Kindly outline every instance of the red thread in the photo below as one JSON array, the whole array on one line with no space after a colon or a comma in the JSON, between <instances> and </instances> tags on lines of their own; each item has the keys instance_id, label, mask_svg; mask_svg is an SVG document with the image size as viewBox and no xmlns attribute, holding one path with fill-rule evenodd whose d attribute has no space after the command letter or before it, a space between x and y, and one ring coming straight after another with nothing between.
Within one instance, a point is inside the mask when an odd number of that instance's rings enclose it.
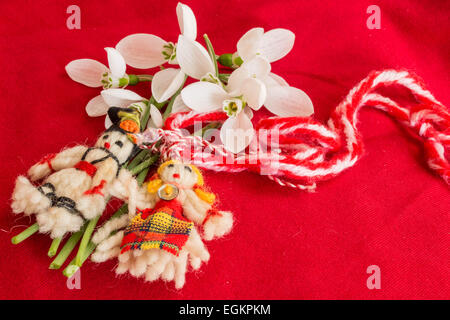
<instances>
[{"instance_id":1,"label":"red thread","mask_svg":"<svg viewBox=\"0 0 450 320\"><path fill-rule=\"evenodd\" d=\"M202 228L210 218L214 216L222 216L222 212L221 214L215 206L213 206L207 211L206 216L206 217L202 223Z\"/></svg>"},{"instance_id":2,"label":"red thread","mask_svg":"<svg viewBox=\"0 0 450 320\"><path fill-rule=\"evenodd\" d=\"M39 161L39 164L42 164L47 163L48 166L51 171L53 172L55 171L52 166L51 161L52 160L56 157L56 154L54 153L47 155Z\"/></svg>"},{"instance_id":3,"label":"red thread","mask_svg":"<svg viewBox=\"0 0 450 320\"><path fill-rule=\"evenodd\" d=\"M80 161L73 167L75 168L82 171L86 172L89 176L93 177L95 174L97 170L97 169L94 165L87 161Z\"/></svg>"},{"instance_id":4,"label":"red thread","mask_svg":"<svg viewBox=\"0 0 450 320\"><path fill-rule=\"evenodd\" d=\"M102 191L106 183L106 180L101 180L100 184L84 192L84 195L89 195L98 194L102 196L104 196L104 193L103 195Z\"/></svg>"},{"instance_id":5,"label":"red thread","mask_svg":"<svg viewBox=\"0 0 450 320\"><path fill-rule=\"evenodd\" d=\"M375 108L386 112L423 140L428 165L450 185L450 166L449 162L450 138L450 114L448 109L434 98L417 76L407 71L397 70L373 71L349 92L346 98L336 107L327 123L323 124L310 117L290 117L284 118L274 117L261 120L255 127L255 146L265 144L268 150L251 150L243 155L235 155L228 151L221 145L213 144L197 136L183 135L182 129L192 126L195 121L210 122L224 121L228 117L222 112L216 112L197 114L193 112L183 113L176 113L167 119L165 129L150 129L140 136L141 148L155 148L155 146L144 146L145 142L153 143L162 138L163 143L158 147L163 158L185 158L201 168L217 171L236 172L247 170L262 174L281 185L310 191L315 189L316 183L333 177L355 164L364 152L362 138L356 127L358 111L364 106ZM406 88L416 99L407 105L400 105L389 97L378 93L380 88L392 85ZM263 141L258 138L262 130L276 130L279 137L278 141L272 142L269 137Z\"/></svg>"}]
</instances>

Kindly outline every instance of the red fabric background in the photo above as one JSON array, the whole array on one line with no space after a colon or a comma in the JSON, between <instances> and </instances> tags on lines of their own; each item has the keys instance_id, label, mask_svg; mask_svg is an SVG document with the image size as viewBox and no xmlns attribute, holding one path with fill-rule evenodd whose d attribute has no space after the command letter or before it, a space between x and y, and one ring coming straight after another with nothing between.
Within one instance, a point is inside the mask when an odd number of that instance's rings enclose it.
<instances>
[{"instance_id":1,"label":"red fabric background","mask_svg":"<svg viewBox=\"0 0 450 320\"><path fill-rule=\"evenodd\" d=\"M16 220L9 207L14 179L46 154L57 151L67 144L93 142L103 127L103 118L89 118L84 111L85 103L100 91L73 82L65 73L64 66L73 59L90 57L106 63L105 46L113 46L126 35L138 32L156 33L168 41L176 41L178 32L175 10L176 1L63 1L2 1L0 5L0 62L3 76L0 91L2 146L0 185L0 298L53 299L105 298L122 299L326 299L449 298L448 214L450 207L449 187L427 168L420 145L386 115L377 111L365 110L360 113L360 126L366 146L366 154L354 167L333 180L320 184L316 193L310 194L283 188L262 177L251 174L205 174L207 183L222 199L222 208L234 212L236 220L233 232L226 237L208 244L212 259L196 273L188 273L186 286L180 291L162 282L148 284L130 277L116 278L113 269L115 261L98 265L88 262L82 269L81 290L69 290L60 271L47 270L50 260L46 255L50 242L48 236L36 235L18 246L10 245L10 237L25 228L12 226L29 224L27 217ZM448 1L241 1L187 1L197 15L199 34L208 33L218 53L233 52L240 36L252 27L261 26L268 30L275 27L289 28L297 35L295 47L286 58L273 64L273 71L285 77L291 85L304 89L314 102L317 118L325 121L331 111L354 85L372 70L387 68L408 68L418 72L438 99L449 106L450 28ZM81 31L66 29L66 7L73 3L80 5L82 17ZM366 8L375 3L381 7L382 30L368 30ZM377 264L381 269L381 290L369 290L366 286L366 267ZM140 85L139 92L149 97L149 86Z\"/></svg>"}]
</instances>

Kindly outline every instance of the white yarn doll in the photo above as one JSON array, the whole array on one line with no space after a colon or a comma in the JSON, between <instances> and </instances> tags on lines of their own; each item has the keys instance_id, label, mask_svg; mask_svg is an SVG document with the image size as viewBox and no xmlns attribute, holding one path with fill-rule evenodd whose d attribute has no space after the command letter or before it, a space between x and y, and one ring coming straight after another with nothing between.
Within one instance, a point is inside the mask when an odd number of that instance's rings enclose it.
<instances>
[{"instance_id":1,"label":"white yarn doll","mask_svg":"<svg viewBox=\"0 0 450 320\"><path fill-rule=\"evenodd\" d=\"M174 281L177 289L184 287L188 259L193 269L198 269L202 262L208 261L210 256L201 238L209 240L224 235L230 231L233 223L232 213L219 211L214 207L215 195L203 189L203 177L199 170L193 165L171 160L163 163L151 180L140 188L137 196L127 196L137 202L132 206L140 208L137 212L117 218L107 223L97 231L92 240L98 245L92 257L94 262L102 262L114 257L118 257L119 263L116 269L116 274L123 274L127 272L136 277L145 277L145 281L154 281L160 278L165 281ZM115 193L127 193L122 184L115 184L112 189L116 189ZM204 229L200 235L198 228ZM121 229L110 236L112 232Z\"/></svg>"},{"instance_id":2,"label":"white yarn doll","mask_svg":"<svg viewBox=\"0 0 450 320\"><path fill-rule=\"evenodd\" d=\"M101 135L93 147L81 145L66 149L57 154L49 155L29 169L28 174L31 180L24 176L18 176L12 198L12 208L14 213L35 214L40 233L50 232L51 239L61 237L68 232L76 232L82 227L85 219L91 219L101 214L104 210L109 196L109 187L115 180L128 181L134 180L128 170L122 169L122 165L129 159L137 149L128 133L136 131L136 123L129 117L133 118L133 109L109 108L108 113L114 124ZM32 183L43 179L42 183L36 186Z\"/></svg>"}]
</instances>

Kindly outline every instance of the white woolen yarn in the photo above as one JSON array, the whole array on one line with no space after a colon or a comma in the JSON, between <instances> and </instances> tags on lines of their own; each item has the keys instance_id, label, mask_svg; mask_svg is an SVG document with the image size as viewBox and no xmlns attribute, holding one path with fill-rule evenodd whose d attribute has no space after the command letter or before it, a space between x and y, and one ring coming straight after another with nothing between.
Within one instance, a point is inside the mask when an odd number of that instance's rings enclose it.
<instances>
[{"instance_id":1,"label":"white woolen yarn","mask_svg":"<svg viewBox=\"0 0 450 320\"><path fill-rule=\"evenodd\" d=\"M121 243L123 236L123 231L118 231L118 232L110 237L105 241L104 241L99 245L98 245L96 249L99 251L107 251L116 247L119 247Z\"/></svg>"},{"instance_id":2,"label":"white woolen yarn","mask_svg":"<svg viewBox=\"0 0 450 320\"><path fill-rule=\"evenodd\" d=\"M51 167L56 171L74 166L79 160L82 156L84 152L89 148L83 145L79 145L74 147L70 148L63 149L60 153L56 154L54 158L51 161ZM47 162L41 161L29 168L28 175L32 181L35 181L43 178L53 172Z\"/></svg>"},{"instance_id":3,"label":"white woolen yarn","mask_svg":"<svg viewBox=\"0 0 450 320\"><path fill-rule=\"evenodd\" d=\"M119 246L108 251L103 252L99 251L94 252L91 256L91 260L94 262L101 263L113 258L116 258L117 256L120 252L120 250Z\"/></svg>"},{"instance_id":4,"label":"white woolen yarn","mask_svg":"<svg viewBox=\"0 0 450 320\"><path fill-rule=\"evenodd\" d=\"M128 217L127 215L123 215L121 216L108 221L101 227L96 231L92 238L93 243L98 245L98 247L97 248L102 246L102 242L106 241L107 242L109 237L112 232L120 229L126 227L129 221L128 222Z\"/></svg>"},{"instance_id":5,"label":"white woolen yarn","mask_svg":"<svg viewBox=\"0 0 450 320\"><path fill-rule=\"evenodd\" d=\"M111 152L120 162L124 162L132 151L133 145L126 135L117 131L110 131L97 139L96 148L89 149L85 146L81 145L65 149L55 155L49 155L30 168L28 173L32 181L43 179L41 186L49 183L50 187L42 187L49 189L42 192L25 177L21 176L17 178L13 194L11 207L15 213L36 214L40 232L49 232L52 238L61 237L67 233L79 231L84 222L82 218L92 219L103 213L107 200L110 196L109 187L113 182L119 179L116 175L119 169L119 175L124 182L127 189L123 194L118 191L117 197L130 202L130 215L135 211L137 200L137 182L127 170L120 170L120 165L112 157L108 157ZM51 193L53 198L68 202L74 201L73 209L66 209L65 204L59 205L54 203L43 193ZM105 159L96 163L93 172L82 170L78 165L84 166L82 159L88 164L99 159ZM111 146L108 151L102 147L107 143ZM122 149L116 142L122 140Z\"/></svg>"},{"instance_id":6,"label":"white woolen yarn","mask_svg":"<svg viewBox=\"0 0 450 320\"><path fill-rule=\"evenodd\" d=\"M94 218L99 215L105 210L106 204L106 200L104 195L94 194L92 195L82 196L77 202L77 209L81 212L84 217L89 220Z\"/></svg>"},{"instance_id":7,"label":"white woolen yarn","mask_svg":"<svg viewBox=\"0 0 450 320\"><path fill-rule=\"evenodd\" d=\"M183 214L190 220L197 224L201 224L207 216L207 212L211 209L212 205L200 199L197 195L193 190L189 189L190 190L184 190L185 194L185 200L183 204Z\"/></svg>"},{"instance_id":8,"label":"white woolen yarn","mask_svg":"<svg viewBox=\"0 0 450 320\"><path fill-rule=\"evenodd\" d=\"M15 188L13 192L12 199L13 201L11 205L12 210L15 214L24 213L25 215L29 215L34 213L38 213L42 211L46 208L50 206L51 201L45 196L36 188L32 184L27 178L23 176L19 176L16 180Z\"/></svg>"},{"instance_id":9,"label":"white woolen yarn","mask_svg":"<svg viewBox=\"0 0 450 320\"><path fill-rule=\"evenodd\" d=\"M93 238L93 242L98 244L92 261L101 261L117 255L119 264L116 270L116 274L130 273L134 277L142 277L149 282L161 279L165 281L174 281L177 289L183 287L185 280L185 274L187 270L188 259L193 269L198 270L203 262L207 262L210 258L210 254L204 244L196 226L192 228L188 239L177 256L160 249L151 249L145 250L133 249L120 254L121 240L124 234L122 230L112 236L111 232L124 228L135 214L127 215L109 221L96 232ZM182 205L184 216L199 226L208 218L203 229L203 237L208 240L222 236L230 231L233 224L233 215L229 212L217 212L209 217L212 211L212 204L201 199L194 190L198 178L196 173L185 169L185 165L175 163L169 169L164 169L159 178L164 182L171 182L170 178L176 173L181 178L177 182L180 187L177 199ZM156 193L148 193L147 188L147 183L138 189L134 179L127 173L120 173L118 179L110 185L110 194L123 198L128 199L130 211L137 207L141 209L153 208L157 202L161 200ZM129 204L134 200L136 204Z\"/></svg>"},{"instance_id":10,"label":"white woolen yarn","mask_svg":"<svg viewBox=\"0 0 450 320\"><path fill-rule=\"evenodd\" d=\"M233 224L233 217L231 212L225 211L219 211L219 214L211 217L207 220L203 227L203 238L208 241L209 241L215 238L219 238L230 232L232 228Z\"/></svg>"}]
</instances>

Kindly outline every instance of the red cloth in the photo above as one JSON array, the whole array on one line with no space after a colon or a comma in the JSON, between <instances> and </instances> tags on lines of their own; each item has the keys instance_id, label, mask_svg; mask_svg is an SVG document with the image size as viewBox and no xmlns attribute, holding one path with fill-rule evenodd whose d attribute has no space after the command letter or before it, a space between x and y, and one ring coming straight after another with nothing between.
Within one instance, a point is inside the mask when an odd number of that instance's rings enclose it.
<instances>
[{"instance_id":1,"label":"red cloth","mask_svg":"<svg viewBox=\"0 0 450 320\"><path fill-rule=\"evenodd\" d=\"M157 248L162 249L178 257L179 253L188 239L194 223L190 221L183 215L183 211L181 203L176 198L169 201L160 200L153 209L145 209L139 212L130 224L125 228L121 246L121 253L134 249L145 250L153 249Z\"/></svg>"},{"instance_id":2,"label":"red cloth","mask_svg":"<svg viewBox=\"0 0 450 320\"><path fill-rule=\"evenodd\" d=\"M81 30L68 30L66 9L73 1L59 1L2 1L0 5L0 58L3 76L0 91L2 146L0 209L0 298L72 299L76 298L151 299L259 299L350 298L354 299L419 298L450 298L448 275L449 266L448 217L450 202L448 186L428 169L424 161L422 146L383 113L371 110L362 111L359 125L365 141L366 155L352 168L328 182L321 183L313 194L283 188L262 177L252 174L205 173L206 182L221 199L221 209L232 211L237 219L232 233L223 239L207 243L212 259L197 272L188 273L185 287L180 291L162 281L150 284L130 277L117 278L112 270L117 261L99 264L88 262L82 267L81 290L69 290L60 270L49 270L47 252L51 241L47 236L37 235L14 247L9 239L25 227L18 227L9 232L14 225L29 225L28 218L16 219L9 206L15 178L46 154L56 152L65 146L94 141L103 128L103 118L88 118L83 106L100 91L73 82L65 73L64 66L73 59L92 58L107 63L104 47L113 46L126 35L139 32L153 33L175 43L179 31L175 13L176 1L76 1L81 9ZM296 45L287 57L273 64L273 71L286 78L289 83L306 91L314 102L317 119L325 121L332 110L354 85L374 69L409 68L421 76L438 99L448 106L450 22L448 18L449 3L445 1L376 1L381 9L381 30L367 30L367 8L374 1L217 1L188 1L198 19L199 39L207 31L218 53L233 52L240 36L252 27L261 26L267 30L278 27L288 28L296 34ZM381 269L381 290L368 290L366 268L375 264ZM149 85L139 85L138 92L149 97Z\"/></svg>"},{"instance_id":3,"label":"red cloth","mask_svg":"<svg viewBox=\"0 0 450 320\"><path fill-rule=\"evenodd\" d=\"M82 171L87 172L85 173L92 177L94 176L97 170L97 166L96 168L94 165L87 161L81 160L83 161L79 161L74 167L75 168Z\"/></svg>"}]
</instances>

